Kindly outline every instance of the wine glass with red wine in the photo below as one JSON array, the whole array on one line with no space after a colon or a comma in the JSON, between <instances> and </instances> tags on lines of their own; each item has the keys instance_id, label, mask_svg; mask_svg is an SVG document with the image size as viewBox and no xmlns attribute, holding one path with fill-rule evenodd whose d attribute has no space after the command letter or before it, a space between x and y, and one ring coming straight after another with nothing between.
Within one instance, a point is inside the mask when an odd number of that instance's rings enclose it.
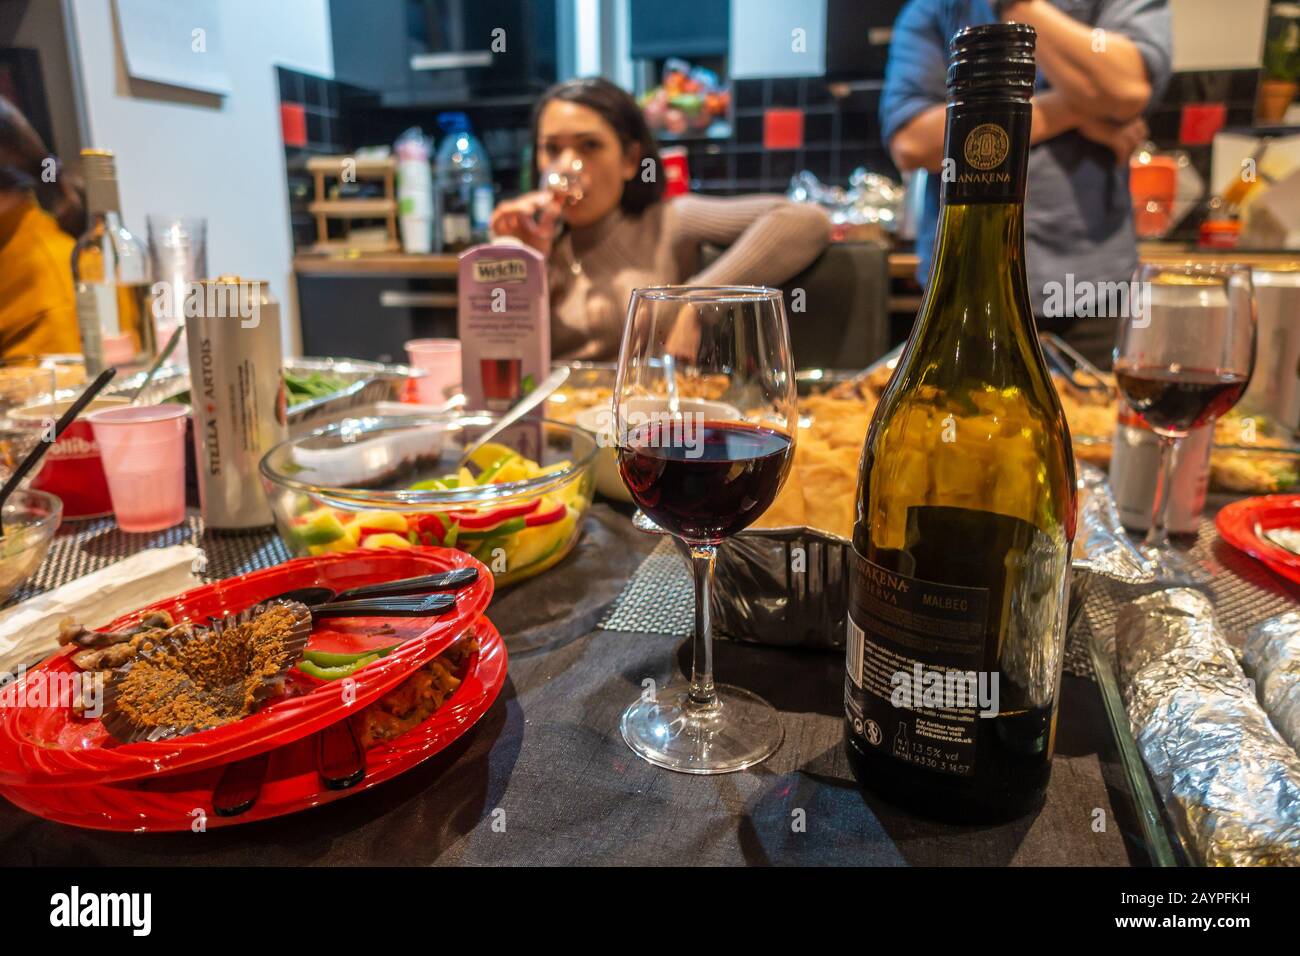
<instances>
[{"instance_id":1,"label":"wine glass with red wine","mask_svg":"<svg viewBox=\"0 0 1300 956\"><path fill-rule=\"evenodd\" d=\"M1171 545L1165 528L1171 473L1176 466L1179 446L1191 430L1211 424L1234 407L1249 383L1254 367L1256 331L1255 303L1250 271L1242 266L1185 263L1176 265L1147 264L1137 271L1138 288L1150 292L1146 309L1132 309L1121 324L1113 361L1118 390L1137 417L1160 441L1160 456L1151 524L1142 549L1161 584L1197 584L1209 579L1208 571Z\"/></svg>"},{"instance_id":2,"label":"wine glass with red wine","mask_svg":"<svg viewBox=\"0 0 1300 956\"><path fill-rule=\"evenodd\" d=\"M779 715L769 703L746 689L714 683L710 605L714 565L719 543L751 525L773 502L790 469L798 423L796 387L786 317L780 291L766 288L655 287L632 292L612 402L620 474L636 504L662 529L679 540L689 557L695 584L695 624L690 687L649 685L623 715L620 728L628 746L649 763L683 772L709 774L740 770L760 762L776 750L784 736Z\"/></svg>"}]
</instances>

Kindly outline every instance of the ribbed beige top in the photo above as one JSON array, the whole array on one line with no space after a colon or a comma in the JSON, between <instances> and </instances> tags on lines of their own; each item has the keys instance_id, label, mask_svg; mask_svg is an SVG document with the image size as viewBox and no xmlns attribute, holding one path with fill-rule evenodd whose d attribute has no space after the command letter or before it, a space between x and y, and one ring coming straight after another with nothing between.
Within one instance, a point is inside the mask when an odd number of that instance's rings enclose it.
<instances>
[{"instance_id":1,"label":"ribbed beige top","mask_svg":"<svg viewBox=\"0 0 1300 956\"><path fill-rule=\"evenodd\" d=\"M610 361L617 358L631 290L642 286L672 284L715 285L778 285L800 272L820 254L830 239L830 221L820 208L771 195L722 198L690 195L655 204L636 218L617 211L593 226L568 231L556 242L549 264L553 356L558 360ZM701 245L707 242L728 248L709 268L699 271Z\"/></svg>"}]
</instances>

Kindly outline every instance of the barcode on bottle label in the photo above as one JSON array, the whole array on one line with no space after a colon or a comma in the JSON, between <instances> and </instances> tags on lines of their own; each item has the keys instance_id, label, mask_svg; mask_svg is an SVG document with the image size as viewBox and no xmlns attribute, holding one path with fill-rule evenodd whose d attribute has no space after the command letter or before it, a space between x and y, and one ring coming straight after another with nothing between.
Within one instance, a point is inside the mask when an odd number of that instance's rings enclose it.
<instances>
[{"instance_id":1,"label":"barcode on bottle label","mask_svg":"<svg viewBox=\"0 0 1300 956\"><path fill-rule=\"evenodd\" d=\"M864 632L853 620L851 616L847 616L846 666L848 675L856 687L862 688L862 671L864 652Z\"/></svg>"}]
</instances>

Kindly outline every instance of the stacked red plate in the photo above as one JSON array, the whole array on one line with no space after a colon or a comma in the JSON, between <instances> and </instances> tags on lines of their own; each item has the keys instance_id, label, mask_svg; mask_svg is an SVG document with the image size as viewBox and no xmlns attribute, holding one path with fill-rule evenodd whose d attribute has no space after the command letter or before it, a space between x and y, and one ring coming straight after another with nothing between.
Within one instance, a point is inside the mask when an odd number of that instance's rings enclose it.
<instances>
[{"instance_id":1,"label":"stacked red plate","mask_svg":"<svg viewBox=\"0 0 1300 956\"><path fill-rule=\"evenodd\" d=\"M1216 517L1216 527L1225 541L1262 562L1273 571L1293 582L1300 583L1300 554L1268 539L1271 533L1282 531L1294 531L1300 540L1300 495L1288 494L1254 497L1234 502L1221 509Z\"/></svg>"},{"instance_id":2,"label":"stacked red plate","mask_svg":"<svg viewBox=\"0 0 1300 956\"><path fill-rule=\"evenodd\" d=\"M316 621L308 648L346 653L399 644L392 652L356 672L343 695L336 681L318 681L294 671L297 694L273 699L240 721L197 733L151 742L117 743L98 720L78 718L68 706L7 706L0 709L0 794L36 815L74 825L113 830L150 831L193 829L218 826L269 818L340 799L403 773L443 749L472 726L492 704L505 680L507 655L500 636L483 614L492 596L493 576L471 556L451 549L385 549L300 559L195 589L151 605L111 623L106 629L122 628L147 610L165 610L179 623L225 616L292 589L320 586L341 590L471 566L480 569L476 582L456 592L455 609L434 618L336 618ZM462 637L478 640L452 695L420 725L365 751L365 778L350 789L329 789L317 774L313 735L385 696ZM212 792L226 765L265 753L271 754L261 791L251 808L237 816L221 817L212 812ZM56 687L77 672L67 646L4 690L13 702L37 701L24 685Z\"/></svg>"}]
</instances>

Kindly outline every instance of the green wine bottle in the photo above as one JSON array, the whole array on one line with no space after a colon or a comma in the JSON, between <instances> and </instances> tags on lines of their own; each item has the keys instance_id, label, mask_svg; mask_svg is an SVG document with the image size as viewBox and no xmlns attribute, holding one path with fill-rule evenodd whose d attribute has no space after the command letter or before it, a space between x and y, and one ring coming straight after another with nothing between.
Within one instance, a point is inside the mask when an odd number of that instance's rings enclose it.
<instances>
[{"instance_id":1,"label":"green wine bottle","mask_svg":"<svg viewBox=\"0 0 1300 956\"><path fill-rule=\"evenodd\" d=\"M1024 254L1023 213L1035 68L1033 28L1016 23L967 28L952 38L941 213L930 280L911 336L871 421L861 460L847 644L846 733L849 758L861 784L890 801L928 816L963 821L1009 819L1029 812L1040 803L1050 774L1064 639L1064 617L1076 507L1073 457L1065 418L1040 350L1028 293Z\"/></svg>"}]
</instances>

